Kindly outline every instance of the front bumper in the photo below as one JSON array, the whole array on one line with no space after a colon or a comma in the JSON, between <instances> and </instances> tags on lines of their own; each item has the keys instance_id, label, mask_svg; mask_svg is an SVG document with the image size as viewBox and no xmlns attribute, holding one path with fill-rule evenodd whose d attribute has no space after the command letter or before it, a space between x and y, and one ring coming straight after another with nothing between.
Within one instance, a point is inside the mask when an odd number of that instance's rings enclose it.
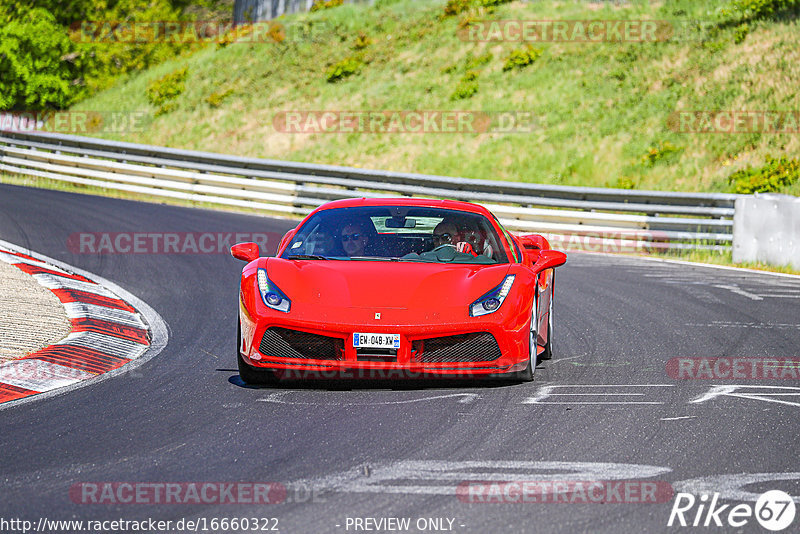
<instances>
[{"instance_id":1,"label":"front bumper","mask_svg":"<svg viewBox=\"0 0 800 534\"><path fill-rule=\"evenodd\" d=\"M471 319L460 324L434 325L367 325L356 324L338 325L278 321L279 317L266 317L254 320L246 313L240 313L243 336L240 351L250 365L257 368L283 371L282 376L299 378L308 373L317 373L325 377L356 378L418 378L428 376L470 376L508 373L523 370L528 363L528 323L505 325L501 322ZM352 340L354 332L401 334L397 351L355 349ZM292 342L291 334L279 339L274 333L286 331L300 333L298 339L307 338L310 349L304 350L302 345L294 344L289 351L285 340ZM457 340L456 345L448 346L451 339ZM447 341L431 342L433 338ZM314 338L321 340L315 345Z\"/></svg>"}]
</instances>

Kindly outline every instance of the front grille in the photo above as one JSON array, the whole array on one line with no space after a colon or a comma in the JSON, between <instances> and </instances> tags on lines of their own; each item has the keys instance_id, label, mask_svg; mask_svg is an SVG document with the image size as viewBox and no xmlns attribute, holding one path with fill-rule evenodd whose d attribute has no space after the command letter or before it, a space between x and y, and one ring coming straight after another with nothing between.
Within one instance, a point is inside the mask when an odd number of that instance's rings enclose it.
<instances>
[{"instance_id":1,"label":"front grille","mask_svg":"<svg viewBox=\"0 0 800 534\"><path fill-rule=\"evenodd\" d=\"M448 362L477 362L497 360L501 355L500 349L494 337L488 332L466 334L425 339L413 342L414 359L419 362L429 363Z\"/></svg>"},{"instance_id":2,"label":"front grille","mask_svg":"<svg viewBox=\"0 0 800 534\"><path fill-rule=\"evenodd\" d=\"M333 360L343 360L344 343L342 339L318 335L305 332L277 327L271 327L266 330L259 346L259 351L266 356L287 358Z\"/></svg>"},{"instance_id":3,"label":"front grille","mask_svg":"<svg viewBox=\"0 0 800 534\"><path fill-rule=\"evenodd\" d=\"M356 351L356 357L357 361L366 361L389 362L397 362L397 349L381 348L358 348Z\"/></svg>"}]
</instances>

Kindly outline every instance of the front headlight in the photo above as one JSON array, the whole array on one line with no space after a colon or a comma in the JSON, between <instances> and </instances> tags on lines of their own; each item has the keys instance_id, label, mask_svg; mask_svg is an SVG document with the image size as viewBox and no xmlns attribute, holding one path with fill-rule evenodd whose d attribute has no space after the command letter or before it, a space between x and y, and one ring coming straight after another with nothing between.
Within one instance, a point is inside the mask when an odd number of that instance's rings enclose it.
<instances>
[{"instance_id":1,"label":"front headlight","mask_svg":"<svg viewBox=\"0 0 800 534\"><path fill-rule=\"evenodd\" d=\"M503 303L511 288L515 279L515 275L508 275L501 284L494 288L470 305L470 316L475 317L492 313L499 309Z\"/></svg>"},{"instance_id":2,"label":"front headlight","mask_svg":"<svg viewBox=\"0 0 800 534\"><path fill-rule=\"evenodd\" d=\"M260 294L265 305L273 309L284 312L288 312L290 308L291 304L290 300L286 296L274 283L269 280L265 269L259 268L257 272L257 280Z\"/></svg>"}]
</instances>

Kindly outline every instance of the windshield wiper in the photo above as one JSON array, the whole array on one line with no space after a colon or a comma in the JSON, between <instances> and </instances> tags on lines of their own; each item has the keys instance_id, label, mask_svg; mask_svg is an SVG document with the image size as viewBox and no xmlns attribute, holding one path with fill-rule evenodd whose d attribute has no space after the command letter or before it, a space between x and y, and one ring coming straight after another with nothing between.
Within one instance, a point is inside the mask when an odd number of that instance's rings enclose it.
<instances>
[{"instance_id":1,"label":"windshield wiper","mask_svg":"<svg viewBox=\"0 0 800 534\"><path fill-rule=\"evenodd\" d=\"M295 255L291 255L287 256L287 259L308 260L326 260L330 259L322 255L300 254Z\"/></svg>"},{"instance_id":2,"label":"windshield wiper","mask_svg":"<svg viewBox=\"0 0 800 534\"><path fill-rule=\"evenodd\" d=\"M375 256L353 256L348 258L351 260L362 261L402 261L402 258L395 257Z\"/></svg>"}]
</instances>

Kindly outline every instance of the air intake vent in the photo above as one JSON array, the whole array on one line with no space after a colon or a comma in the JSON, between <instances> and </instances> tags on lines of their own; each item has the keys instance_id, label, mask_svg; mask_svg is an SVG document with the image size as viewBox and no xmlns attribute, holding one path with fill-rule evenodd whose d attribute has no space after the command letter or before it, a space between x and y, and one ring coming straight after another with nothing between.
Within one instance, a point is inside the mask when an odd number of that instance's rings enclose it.
<instances>
[{"instance_id":1,"label":"air intake vent","mask_svg":"<svg viewBox=\"0 0 800 534\"><path fill-rule=\"evenodd\" d=\"M344 343L342 339L318 335L300 331L276 327L271 327L266 330L259 347L259 351L266 356L303 359L340 360L344 358Z\"/></svg>"},{"instance_id":2,"label":"air intake vent","mask_svg":"<svg viewBox=\"0 0 800 534\"><path fill-rule=\"evenodd\" d=\"M480 362L497 360L501 356L501 352L495 338L487 332L432 338L414 342L415 360L419 362L429 363L450 362Z\"/></svg>"}]
</instances>

